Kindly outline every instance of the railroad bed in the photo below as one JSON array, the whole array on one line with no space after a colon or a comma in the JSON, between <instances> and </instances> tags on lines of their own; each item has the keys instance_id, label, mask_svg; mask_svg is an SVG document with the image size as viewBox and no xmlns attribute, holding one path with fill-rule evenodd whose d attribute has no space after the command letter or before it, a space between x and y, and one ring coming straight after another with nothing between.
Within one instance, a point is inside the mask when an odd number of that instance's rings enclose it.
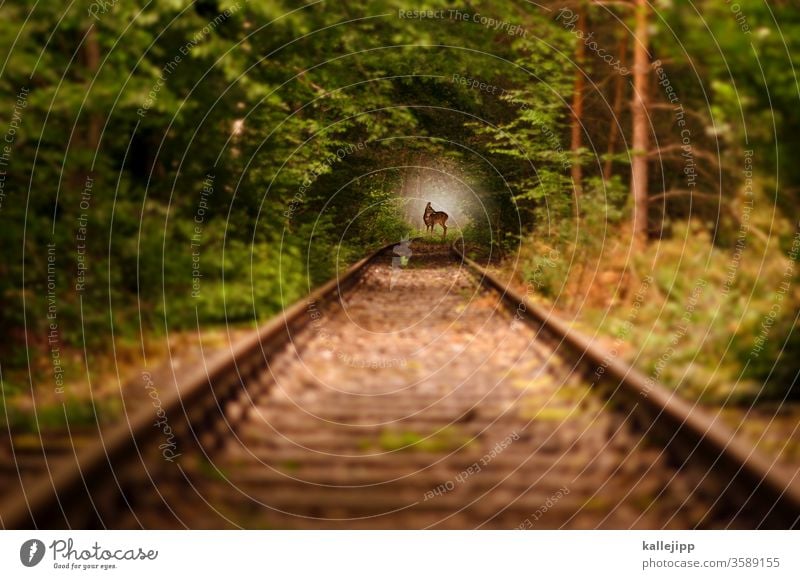
<instances>
[{"instance_id":1,"label":"railroad bed","mask_svg":"<svg viewBox=\"0 0 800 579\"><path fill-rule=\"evenodd\" d=\"M725 486L696 464L687 462L653 441L629 404L611 404L589 385L585 364L540 328L514 320L515 311L444 246L414 242L407 267L388 251L368 263L340 298L304 301L298 324L286 318L289 339L279 347L259 352L258 361L237 369L238 384L203 412L219 414L214 421L191 419L183 432L174 413L177 458L167 461L158 451L158 436L125 460L118 458L105 498L98 495L90 525L123 528L269 528L273 529L484 528L750 528L762 525L763 515L723 494ZM84 507L66 514L70 522L87 514Z\"/></svg>"}]
</instances>

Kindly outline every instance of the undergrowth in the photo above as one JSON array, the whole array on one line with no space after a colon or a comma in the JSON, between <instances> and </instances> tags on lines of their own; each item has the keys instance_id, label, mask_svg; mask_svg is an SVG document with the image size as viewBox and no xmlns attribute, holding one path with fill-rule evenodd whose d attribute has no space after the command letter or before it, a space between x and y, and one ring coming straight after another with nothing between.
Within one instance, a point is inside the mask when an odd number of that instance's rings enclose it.
<instances>
[{"instance_id":1,"label":"undergrowth","mask_svg":"<svg viewBox=\"0 0 800 579\"><path fill-rule=\"evenodd\" d=\"M540 229L531 233L520 243L516 273L521 280L571 318L584 333L603 335L607 349L620 355L651 378L689 398L711 403L744 403L800 397L796 383L800 362L795 355L800 346L796 319L800 304L795 263L799 241L790 223L772 218L764 202L764 213L755 210L726 231L719 231L714 239L707 224L690 220L671 223L669 234L640 247L632 243L625 211L598 211L605 199L583 199L587 212L579 226L560 227L558 236L544 234Z\"/></svg>"}]
</instances>

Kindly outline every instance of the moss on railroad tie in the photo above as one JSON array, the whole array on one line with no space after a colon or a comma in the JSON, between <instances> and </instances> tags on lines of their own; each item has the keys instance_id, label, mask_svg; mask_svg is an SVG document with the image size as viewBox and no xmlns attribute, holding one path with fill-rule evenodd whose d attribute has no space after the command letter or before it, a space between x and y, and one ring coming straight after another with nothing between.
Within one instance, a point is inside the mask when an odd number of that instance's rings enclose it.
<instances>
[{"instance_id":1,"label":"moss on railroad tie","mask_svg":"<svg viewBox=\"0 0 800 579\"><path fill-rule=\"evenodd\" d=\"M450 452L467 447L474 441L471 437L459 431L456 427L448 426L439 430L426 434L415 431L394 429L383 429L375 440L365 440L360 446L365 450L377 447L386 451L414 451L434 453Z\"/></svg>"}]
</instances>

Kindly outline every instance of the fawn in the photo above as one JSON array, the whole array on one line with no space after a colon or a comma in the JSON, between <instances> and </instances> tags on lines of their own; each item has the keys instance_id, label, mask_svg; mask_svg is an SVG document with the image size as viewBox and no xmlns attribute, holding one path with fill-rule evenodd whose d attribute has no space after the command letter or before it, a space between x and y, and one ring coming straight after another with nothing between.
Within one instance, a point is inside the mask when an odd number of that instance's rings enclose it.
<instances>
[{"instance_id":1,"label":"fawn","mask_svg":"<svg viewBox=\"0 0 800 579\"><path fill-rule=\"evenodd\" d=\"M428 202L424 211L423 220L426 226L426 232L429 231L433 233L435 225L438 224L442 226L443 230L443 239L445 239L447 230L446 222L448 218L448 214L441 211L435 211L432 207L431 202Z\"/></svg>"}]
</instances>

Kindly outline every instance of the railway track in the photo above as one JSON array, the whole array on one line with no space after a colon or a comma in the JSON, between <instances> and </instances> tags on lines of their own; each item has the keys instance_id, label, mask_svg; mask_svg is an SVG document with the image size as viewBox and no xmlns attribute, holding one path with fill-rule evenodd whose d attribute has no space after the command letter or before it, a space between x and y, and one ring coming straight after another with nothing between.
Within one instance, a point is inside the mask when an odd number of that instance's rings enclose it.
<instances>
[{"instance_id":1,"label":"railway track","mask_svg":"<svg viewBox=\"0 0 800 579\"><path fill-rule=\"evenodd\" d=\"M798 526L800 491L793 478L695 408L673 396L521 296L454 248L415 241L407 265L388 246L363 260L203 367L148 378L139 386L157 394L159 411L143 405L125 424L55 463L21 494L6 496L0 511L3 527L232 528L785 528Z\"/></svg>"}]
</instances>

